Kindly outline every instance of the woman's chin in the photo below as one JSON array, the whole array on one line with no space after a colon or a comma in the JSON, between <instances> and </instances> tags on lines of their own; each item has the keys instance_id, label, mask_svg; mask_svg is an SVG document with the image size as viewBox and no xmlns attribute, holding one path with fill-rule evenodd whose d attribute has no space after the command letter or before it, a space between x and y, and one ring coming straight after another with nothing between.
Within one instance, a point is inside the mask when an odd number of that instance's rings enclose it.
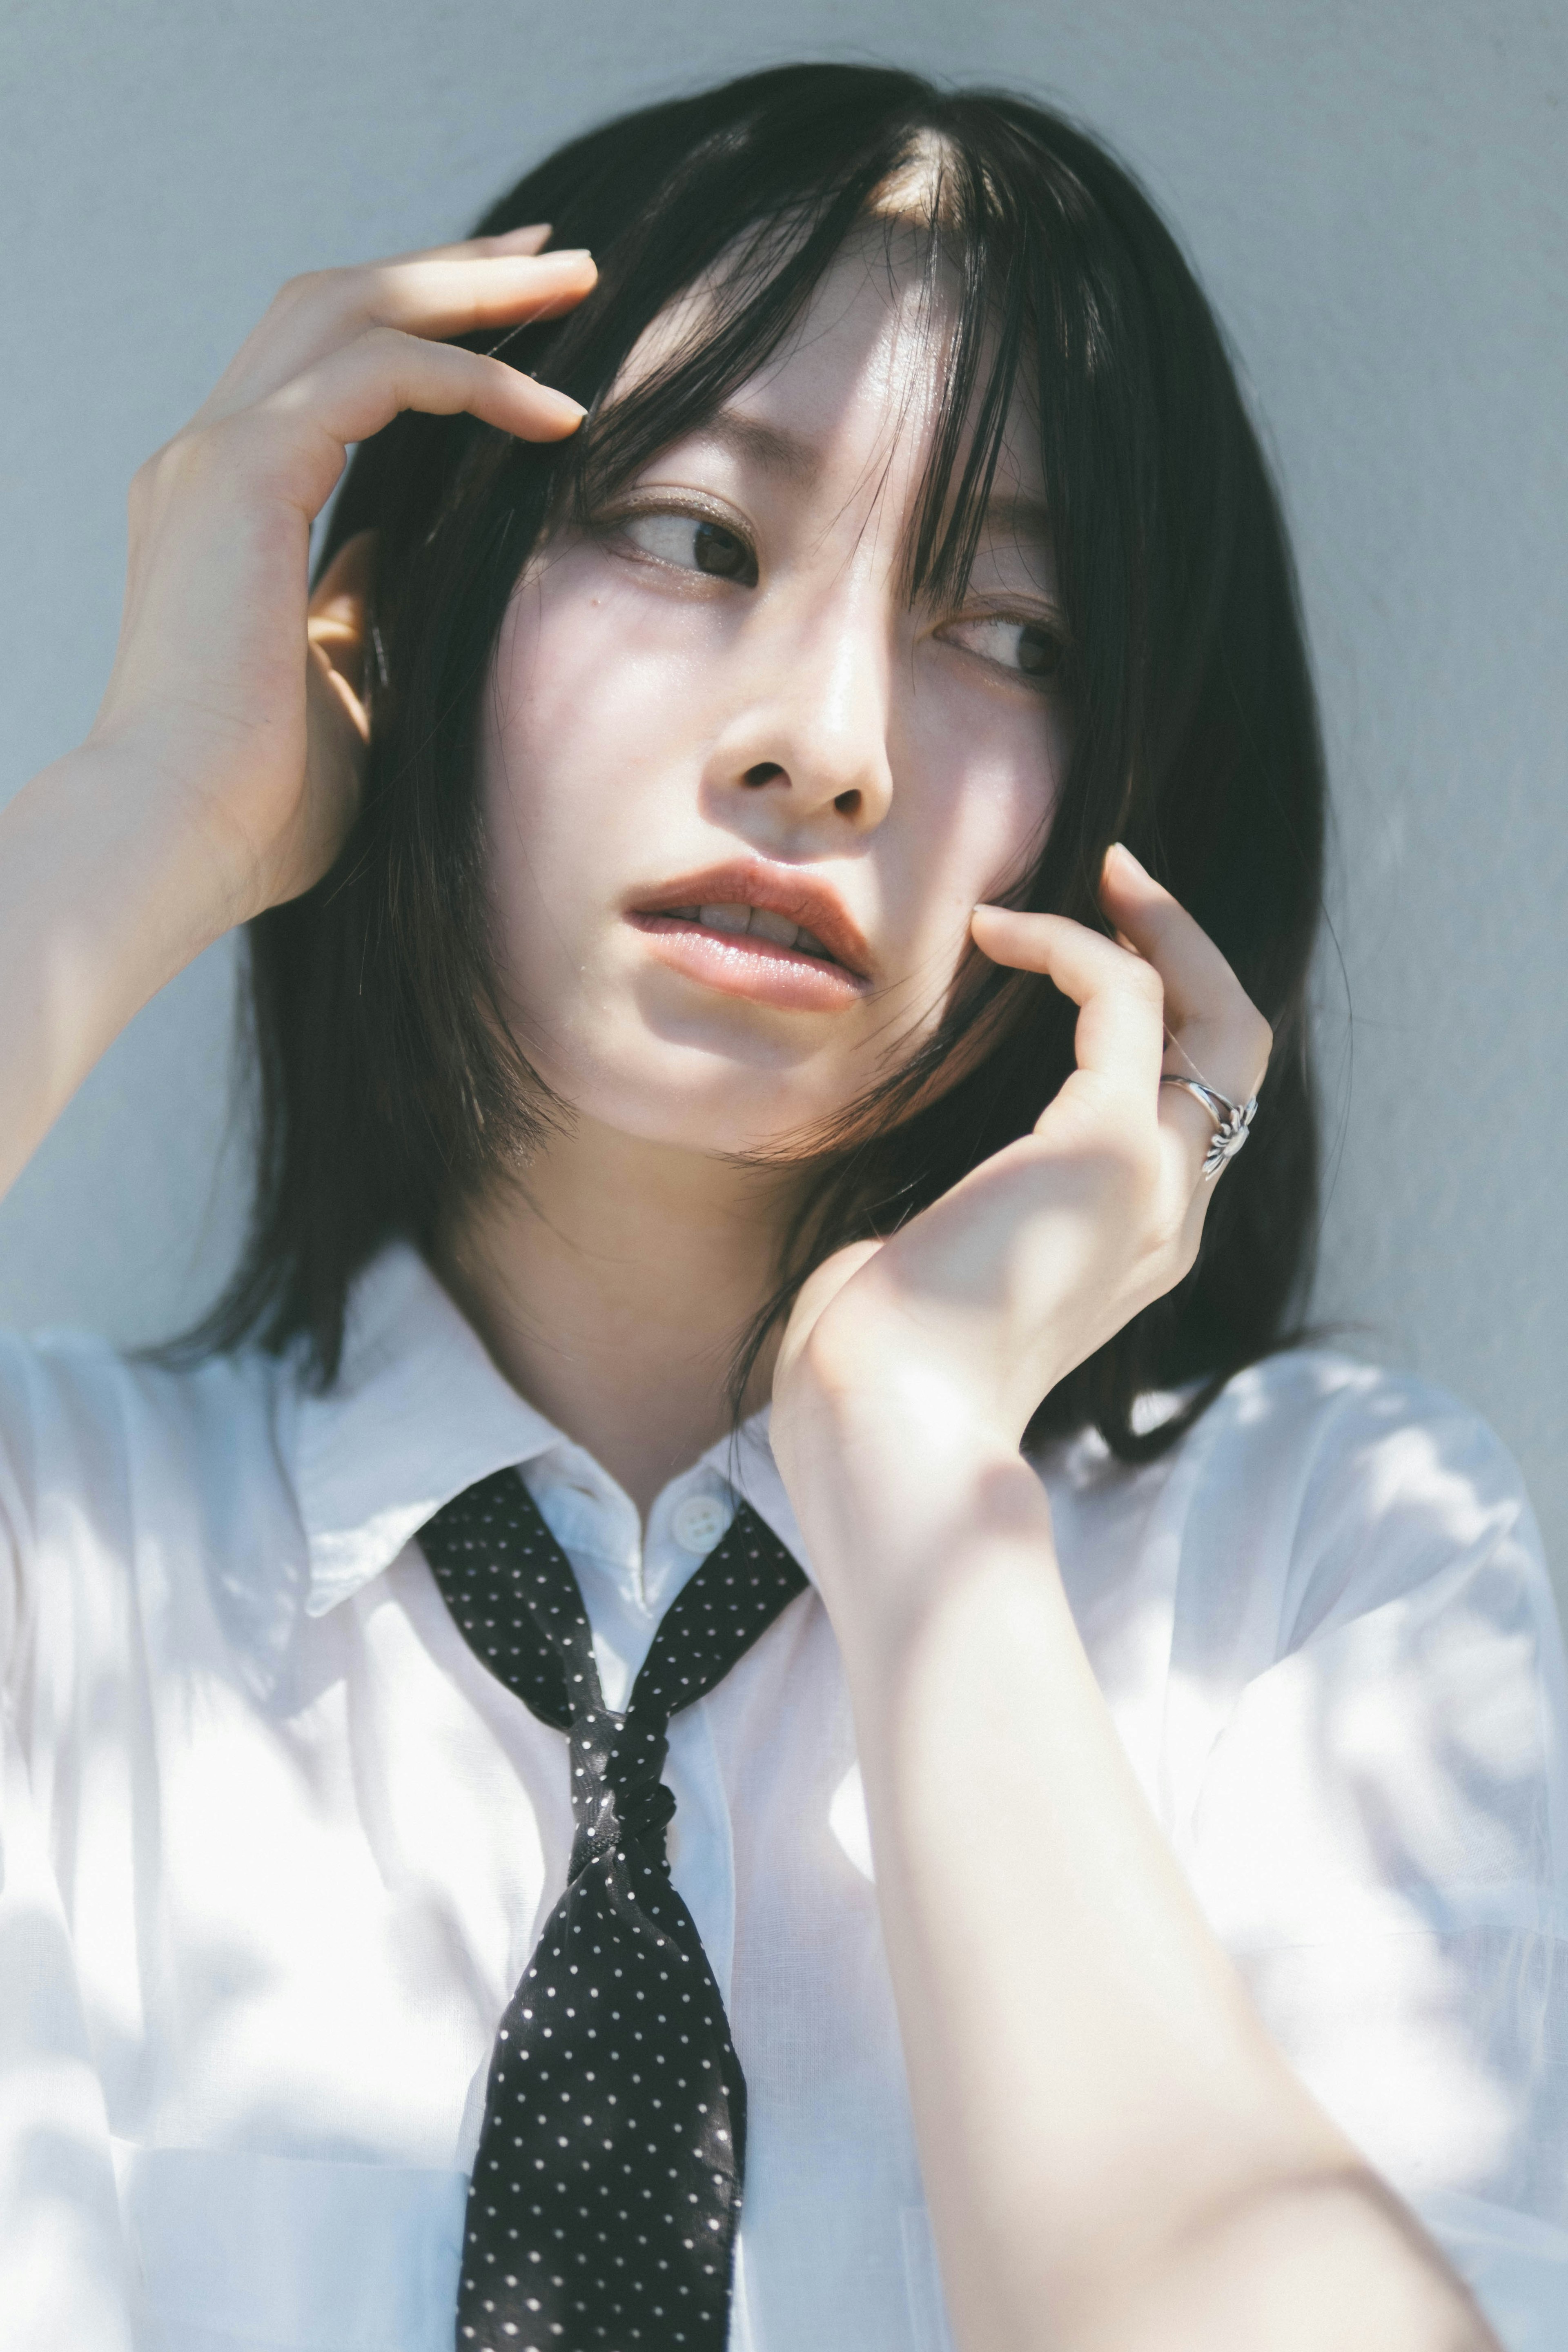
<instances>
[{"instance_id":1,"label":"woman's chin","mask_svg":"<svg viewBox=\"0 0 1568 2352\"><path fill-rule=\"evenodd\" d=\"M601 1050L587 1066L540 1073L572 1111L579 1135L585 1124L651 1146L710 1157L796 1160L813 1157L812 1138L835 1122L857 1091L849 1084L832 1090L819 1084L795 1084L772 1056L748 1057L706 1041L674 1040L646 1031L626 1053L607 1061Z\"/></svg>"}]
</instances>

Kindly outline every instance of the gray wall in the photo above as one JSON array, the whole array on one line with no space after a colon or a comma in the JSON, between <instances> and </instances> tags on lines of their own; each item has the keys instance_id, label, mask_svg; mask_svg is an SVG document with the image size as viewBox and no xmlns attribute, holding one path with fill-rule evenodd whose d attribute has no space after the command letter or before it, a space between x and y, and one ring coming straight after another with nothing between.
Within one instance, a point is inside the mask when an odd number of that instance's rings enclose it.
<instances>
[{"instance_id":1,"label":"gray wall","mask_svg":"<svg viewBox=\"0 0 1568 2352\"><path fill-rule=\"evenodd\" d=\"M1568 1482L1563 1446L1568 1248L1563 1247L1565 759L1568 292L1564 148L1568 17L1559 0L860 0L860 5L604 0L582 10L462 1L6 0L0 22L0 793L79 737L90 719L116 630L127 478L192 409L279 280L297 270L450 235L546 143L626 103L791 54L889 57L954 78L1005 79L1057 99L1114 141L1175 220L1227 324L1276 455L1296 533L1339 795L1333 932L1321 987L1333 1143L1320 1305L1361 1351L1415 1365L1485 1411L1524 1464L1561 1572L1568 1564ZM0 1214L0 1318L83 1320L131 1339L166 1330L207 1297L235 1245L244 1139L226 1148L233 958L222 947L163 993L107 1058Z\"/></svg>"}]
</instances>

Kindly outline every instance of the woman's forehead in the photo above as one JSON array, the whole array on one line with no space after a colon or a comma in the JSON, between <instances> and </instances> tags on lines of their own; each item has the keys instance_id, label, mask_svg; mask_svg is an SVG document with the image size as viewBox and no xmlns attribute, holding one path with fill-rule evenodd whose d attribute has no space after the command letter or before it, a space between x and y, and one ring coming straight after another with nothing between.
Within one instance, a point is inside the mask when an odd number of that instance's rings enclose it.
<instances>
[{"instance_id":1,"label":"woman's forehead","mask_svg":"<svg viewBox=\"0 0 1568 2352\"><path fill-rule=\"evenodd\" d=\"M956 320L956 272L948 263L932 268L929 240L905 222L869 221L836 255L776 351L660 457L704 446L734 467L806 496L850 466L875 465L910 492L923 475L942 416ZM1047 538L1045 485L1034 404L1021 378L1009 407L985 521L985 532L1038 542ZM702 345L721 311L727 289L716 276L687 290L650 322L618 378L613 397L619 398Z\"/></svg>"}]
</instances>

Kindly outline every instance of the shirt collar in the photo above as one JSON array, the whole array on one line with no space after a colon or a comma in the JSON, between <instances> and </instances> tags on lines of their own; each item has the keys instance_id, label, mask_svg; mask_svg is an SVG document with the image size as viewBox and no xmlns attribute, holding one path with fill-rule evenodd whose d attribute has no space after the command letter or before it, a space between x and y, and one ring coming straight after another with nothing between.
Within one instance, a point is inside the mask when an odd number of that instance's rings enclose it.
<instances>
[{"instance_id":1,"label":"shirt collar","mask_svg":"<svg viewBox=\"0 0 1568 2352\"><path fill-rule=\"evenodd\" d=\"M359 1277L351 1295L340 1376L326 1392L297 1391L291 1442L294 1480L308 1549L306 1612L321 1617L384 1570L437 1509L480 1478L570 1444L554 1424L527 1403L496 1367L475 1333L415 1248L400 1242L386 1248ZM809 1573L794 1513L773 1460L765 1409L710 1448L700 1459L753 1507Z\"/></svg>"}]
</instances>

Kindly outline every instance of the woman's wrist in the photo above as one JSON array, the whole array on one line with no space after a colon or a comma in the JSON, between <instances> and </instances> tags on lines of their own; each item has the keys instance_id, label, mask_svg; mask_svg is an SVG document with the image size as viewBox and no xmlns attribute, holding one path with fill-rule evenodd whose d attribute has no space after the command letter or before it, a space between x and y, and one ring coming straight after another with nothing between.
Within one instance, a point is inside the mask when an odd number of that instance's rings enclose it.
<instances>
[{"instance_id":1,"label":"woman's wrist","mask_svg":"<svg viewBox=\"0 0 1568 2352\"><path fill-rule=\"evenodd\" d=\"M0 1192L16 1178L88 1072L142 1004L237 919L235 894L193 826L180 824L157 780L114 750L89 742L32 779L0 813L0 996L8 1014L0 1047Z\"/></svg>"},{"instance_id":2,"label":"woman's wrist","mask_svg":"<svg viewBox=\"0 0 1568 2352\"><path fill-rule=\"evenodd\" d=\"M775 1435L775 1452L851 1675L865 1658L891 1655L903 1645L957 1580L977 1571L983 1561L1022 1547L1045 1572L1056 1570L1050 1513L1044 1488L1012 1441L947 1381L908 1365L898 1378L858 1388L817 1389L807 1398L791 1398L792 1412Z\"/></svg>"},{"instance_id":3,"label":"woman's wrist","mask_svg":"<svg viewBox=\"0 0 1568 2352\"><path fill-rule=\"evenodd\" d=\"M24 785L5 812L7 859L29 869L43 901L75 925L91 923L106 947L118 953L131 948L133 961L155 974L149 993L257 909L247 861L237 842L226 855L204 818L170 787L154 752L131 743L91 735Z\"/></svg>"}]
</instances>

